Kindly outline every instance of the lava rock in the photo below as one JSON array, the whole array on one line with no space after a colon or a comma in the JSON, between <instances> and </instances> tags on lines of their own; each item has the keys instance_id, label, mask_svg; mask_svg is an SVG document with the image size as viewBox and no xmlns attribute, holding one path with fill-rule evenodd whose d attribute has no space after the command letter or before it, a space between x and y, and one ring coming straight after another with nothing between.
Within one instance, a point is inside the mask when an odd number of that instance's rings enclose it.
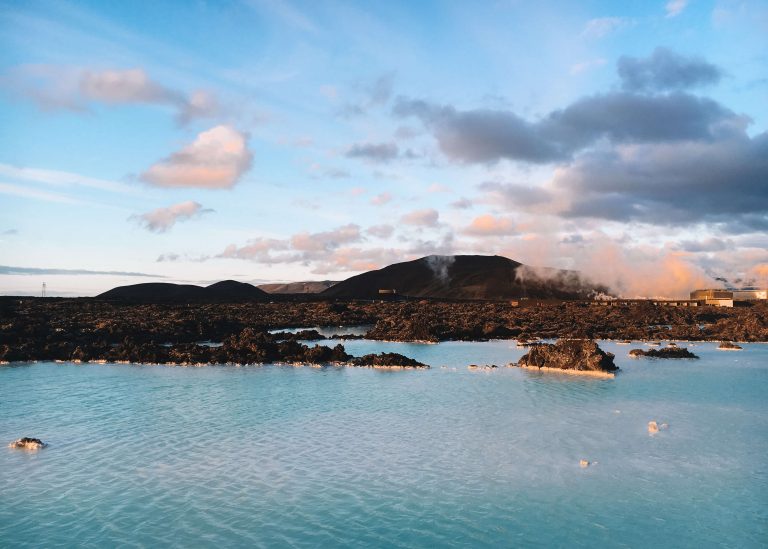
<instances>
[{"instance_id":1,"label":"lava rock","mask_svg":"<svg viewBox=\"0 0 768 549\"><path fill-rule=\"evenodd\" d=\"M614 355L601 350L595 342L590 340L562 339L553 344L540 344L532 345L529 351L517 362L520 366L596 372L614 372L620 369L614 364Z\"/></svg>"},{"instance_id":2,"label":"lava rock","mask_svg":"<svg viewBox=\"0 0 768 549\"><path fill-rule=\"evenodd\" d=\"M24 437L11 442L9 445L10 448L18 449L31 450L38 450L46 447L48 445L39 439L28 437Z\"/></svg>"},{"instance_id":3,"label":"lava rock","mask_svg":"<svg viewBox=\"0 0 768 549\"><path fill-rule=\"evenodd\" d=\"M647 350L637 349L633 349L629 352L629 356L634 357L638 357L642 356L654 358L675 359L698 359L699 357L687 349L678 347L667 347L660 349L651 349Z\"/></svg>"}]
</instances>

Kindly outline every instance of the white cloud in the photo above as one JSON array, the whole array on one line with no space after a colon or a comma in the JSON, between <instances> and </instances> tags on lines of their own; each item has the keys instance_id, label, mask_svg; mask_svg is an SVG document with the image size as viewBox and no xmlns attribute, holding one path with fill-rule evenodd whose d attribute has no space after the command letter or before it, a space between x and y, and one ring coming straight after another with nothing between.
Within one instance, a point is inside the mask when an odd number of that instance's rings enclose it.
<instances>
[{"instance_id":1,"label":"white cloud","mask_svg":"<svg viewBox=\"0 0 768 549\"><path fill-rule=\"evenodd\" d=\"M199 134L193 142L169 157L152 166L141 175L142 179L154 185L164 187L183 187L216 189L231 188L251 166L253 156L247 146L247 136L230 126L220 125Z\"/></svg>"},{"instance_id":2,"label":"white cloud","mask_svg":"<svg viewBox=\"0 0 768 549\"><path fill-rule=\"evenodd\" d=\"M598 58L574 64L570 68L570 73L575 75L580 74L589 70L597 68L606 64L607 63L606 59L602 58Z\"/></svg>"},{"instance_id":3,"label":"white cloud","mask_svg":"<svg viewBox=\"0 0 768 549\"><path fill-rule=\"evenodd\" d=\"M589 20L586 24L582 32L582 36L589 38L593 38L598 39L632 24L632 19L621 17L603 17Z\"/></svg>"},{"instance_id":4,"label":"white cloud","mask_svg":"<svg viewBox=\"0 0 768 549\"><path fill-rule=\"evenodd\" d=\"M165 232L172 228L177 222L183 221L214 211L210 209L203 209L201 204L193 201L186 201L164 208L158 208L149 212L139 215L131 216L131 219L135 220L145 227L148 231L159 233Z\"/></svg>"},{"instance_id":5,"label":"white cloud","mask_svg":"<svg viewBox=\"0 0 768 549\"><path fill-rule=\"evenodd\" d=\"M671 0L665 5L666 17L668 18L675 17L684 11L688 4L688 0Z\"/></svg>"},{"instance_id":6,"label":"white cloud","mask_svg":"<svg viewBox=\"0 0 768 549\"><path fill-rule=\"evenodd\" d=\"M64 195L42 191L7 183L0 183L0 194L10 195L51 202L71 204L81 204L81 202L79 201Z\"/></svg>"},{"instance_id":7,"label":"white cloud","mask_svg":"<svg viewBox=\"0 0 768 549\"><path fill-rule=\"evenodd\" d=\"M0 164L0 175L15 179L19 179L57 186L80 186L120 193L137 193L138 191L124 184L112 181L89 177L69 172L61 171L19 167L12 166L7 164Z\"/></svg>"}]
</instances>

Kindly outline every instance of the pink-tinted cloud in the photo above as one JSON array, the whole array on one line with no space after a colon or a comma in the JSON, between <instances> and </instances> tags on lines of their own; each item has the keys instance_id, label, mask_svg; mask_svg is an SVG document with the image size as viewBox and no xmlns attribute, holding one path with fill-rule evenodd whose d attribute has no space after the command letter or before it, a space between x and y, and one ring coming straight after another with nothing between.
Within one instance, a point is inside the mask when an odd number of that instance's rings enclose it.
<instances>
[{"instance_id":1,"label":"pink-tinted cloud","mask_svg":"<svg viewBox=\"0 0 768 549\"><path fill-rule=\"evenodd\" d=\"M0 79L5 87L19 96L33 101L45 110L59 110L88 111L92 104L118 105L135 104L150 104L167 106L177 110L177 118L182 124L197 118L212 117L220 111L216 96L211 91L197 90L189 94L164 86L151 78L143 68L115 69L83 69L78 67L37 64L14 67Z\"/></svg>"},{"instance_id":2,"label":"pink-tinted cloud","mask_svg":"<svg viewBox=\"0 0 768 549\"><path fill-rule=\"evenodd\" d=\"M362 237L360 231L360 226L353 224L349 224L330 231L311 233L306 232L293 235L290 240L292 249L302 252L308 253L325 252L335 249L344 244L361 241Z\"/></svg>"},{"instance_id":3,"label":"pink-tinted cloud","mask_svg":"<svg viewBox=\"0 0 768 549\"><path fill-rule=\"evenodd\" d=\"M193 201L187 201L163 208L158 208L149 212L131 217L151 232L162 233L168 231L178 222L187 220L214 211L210 209L204 209L201 204Z\"/></svg>"},{"instance_id":4,"label":"pink-tinted cloud","mask_svg":"<svg viewBox=\"0 0 768 549\"><path fill-rule=\"evenodd\" d=\"M394 232L394 226L387 224L383 224L379 225L375 225L370 227L366 230L366 233L378 238L383 238L381 239L389 238Z\"/></svg>"},{"instance_id":5,"label":"pink-tinted cloud","mask_svg":"<svg viewBox=\"0 0 768 549\"><path fill-rule=\"evenodd\" d=\"M373 205L380 206L388 203L392 201L393 196L388 192L384 192L377 195L371 199L370 203Z\"/></svg>"},{"instance_id":6,"label":"pink-tinted cloud","mask_svg":"<svg viewBox=\"0 0 768 549\"><path fill-rule=\"evenodd\" d=\"M510 219L505 217L496 217L490 214L485 214L475 218L463 232L466 234L474 236L503 236L515 233L517 230L515 223Z\"/></svg>"},{"instance_id":7,"label":"pink-tinted cloud","mask_svg":"<svg viewBox=\"0 0 768 549\"><path fill-rule=\"evenodd\" d=\"M408 225L424 227L436 227L439 223L439 212L434 209L423 209L414 211L402 216L401 222Z\"/></svg>"},{"instance_id":8,"label":"pink-tinted cloud","mask_svg":"<svg viewBox=\"0 0 768 549\"><path fill-rule=\"evenodd\" d=\"M141 179L156 186L219 189L231 188L251 166L253 156L248 148L247 135L227 125L219 125L199 134L193 142L169 157L152 166L141 175Z\"/></svg>"}]
</instances>

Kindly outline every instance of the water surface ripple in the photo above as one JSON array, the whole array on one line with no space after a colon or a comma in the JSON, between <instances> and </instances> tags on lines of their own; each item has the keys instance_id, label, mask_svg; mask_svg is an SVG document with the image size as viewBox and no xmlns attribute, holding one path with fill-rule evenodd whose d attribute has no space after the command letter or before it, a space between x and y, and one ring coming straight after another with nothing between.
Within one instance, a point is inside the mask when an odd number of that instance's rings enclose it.
<instances>
[{"instance_id":1,"label":"water surface ripple","mask_svg":"<svg viewBox=\"0 0 768 549\"><path fill-rule=\"evenodd\" d=\"M0 447L0 547L77 546L432 547L500 546L563 547L766 547L768 536L768 345L747 345L741 353L718 352L713 344L696 344L701 361L660 361L626 358L627 348L603 341L602 348L616 352L623 371L615 380L579 378L511 369L468 371L468 363L505 365L525 352L506 341L423 345L356 340L344 342L350 353L397 351L433 365L431 371L392 371L330 367L322 368L212 366L201 368L41 363L0 367L0 442L36 435L51 446L34 454ZM649 437L647 421L669 422L670 429ZM585 470L578 467L581 458L597 463Z\"/></svg>"}]
</instances>

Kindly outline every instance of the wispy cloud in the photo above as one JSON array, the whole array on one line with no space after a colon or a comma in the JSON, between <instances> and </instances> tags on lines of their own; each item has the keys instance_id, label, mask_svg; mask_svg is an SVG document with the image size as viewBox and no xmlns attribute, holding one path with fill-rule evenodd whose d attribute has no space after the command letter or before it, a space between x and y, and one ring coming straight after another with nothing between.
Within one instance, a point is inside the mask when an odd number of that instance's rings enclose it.
<instances>
[{"instance_id":1,"label":"wispy cloud","mask_svg":"<svg viewBox=\"0 0 768 549\"><path fill-rule=\"evenodd\" d=\"M670 0L665 6L666 17L668 18L675 17L679 15L684 11L688 4L688 0Z\"/></svg>"},{"instance_id":2,"label":"wispy cloud","mask_svg":"<svg viewBox=\"0 0 768 549\"><path fill-rule=\"evenodd\" d=\"M633 20L625 17L602 17L592 19L587 22L582 32L582 36L589 38L598 39L633 24Z\"/></svg>"},{"instance_id":3,"label":"wispy cloud","mask_svg":"<svg viewBox=\"0 0 768 549\"><path fill-rule=\"evenodd\" d=\"M50 202L69 204L82 204L82 202L67 196L55 193L28 188L13 184L5 183L0 183L0 194L3 194Z\"/></svg>"},{"instance_id":4,"label":"wispy cloud","mask_svg":"<svg viewBox=\"0 0 768 549\"><path fill-rule=\"evenodd\" d=\"M129 219L136 221L149 231L159 233L164 233L171 229L176 223L194 218L214 211L211 209L204 209L201 204L193 201L187 201L167 207L159 208L143 214L131 216Z\"/></svg>"},{"instance_id":5,"label":"wispy cloud","mask_svg":"<svg viewBox=\"0 0 768 549\"><path fill-rule=\"evenodd\" d=\"M105 271L81 269L38 268L9 266L0 265L0 275L109 275L139 277L166 278L160 275L137 272L121 271Z\"/></svg>"},{"instance_id":6,"label":"wispy cloud","mask_svg":"<svg viewBox=\"0 0 768 549\"><path fill-rule=\"evenodd\" d=\"M4 176L9 178L30 181L59 187L68 186L78 186L120 193L139 193L139 189L137 189L125 184L113 181L89 177L74 173L62 171L21 167L14 166L0 163L0 176Z\"/></svg>"},{"instance_id":7,"label":"wispy cloud","mask_svg":"<svg viewBox=\"0 0 768 549\"><path fill-rule=\"evenodd\" d=\"M33 101L43 110L67 110L79 112L88 112L93 104L111 105L143 104L167 106L176 110L179 122L186 123L196 118L210 117L220 112L216 96L210 91L196 90L189 94L162 85L151 78L143 68L111 69L87 69L76 67L38 64L15 67L0 77L0 81L8 90L23 98Z\"/></svg>"}]
</instances>

